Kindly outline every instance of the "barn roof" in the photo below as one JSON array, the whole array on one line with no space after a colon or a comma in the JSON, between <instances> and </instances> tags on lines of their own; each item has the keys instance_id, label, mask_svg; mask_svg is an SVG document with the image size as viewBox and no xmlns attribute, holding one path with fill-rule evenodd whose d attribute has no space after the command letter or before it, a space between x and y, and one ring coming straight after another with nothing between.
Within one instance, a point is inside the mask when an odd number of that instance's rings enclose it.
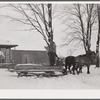
<instances>
[{"instance_id":1,"label":"barn roof","mask_svg":"<svg viewBox=\"0 0 100 100\"><path fill-rule=\"evenodd\" d=\"M10 48L18 46L17 44L14 44L8 41L5 41L0 39L0 48Z\"/></svg>"}]
</instances>

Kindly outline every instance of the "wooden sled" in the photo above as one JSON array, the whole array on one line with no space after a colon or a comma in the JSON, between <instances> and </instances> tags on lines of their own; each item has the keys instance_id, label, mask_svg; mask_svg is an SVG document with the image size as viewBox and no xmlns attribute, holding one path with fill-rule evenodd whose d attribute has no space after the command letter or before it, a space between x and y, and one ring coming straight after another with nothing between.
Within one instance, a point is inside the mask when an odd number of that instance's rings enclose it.
<instances>
[{"instance_id":1,"label":"wooden sled","mask_svg":"<svg viewBox=\"0 0 100 100\"><path fill-rule=\"evenodd\" d=\"M54 76L55 74L53 73L58 72L62 72L64 75L63 70L63 66L52 66L46 65L32 64L17 64L15 67L14 71L18 74L18 77L23 76L30 76L34 75L39 76L41 75L46 76Z\"/></svg>"}]
</instances>

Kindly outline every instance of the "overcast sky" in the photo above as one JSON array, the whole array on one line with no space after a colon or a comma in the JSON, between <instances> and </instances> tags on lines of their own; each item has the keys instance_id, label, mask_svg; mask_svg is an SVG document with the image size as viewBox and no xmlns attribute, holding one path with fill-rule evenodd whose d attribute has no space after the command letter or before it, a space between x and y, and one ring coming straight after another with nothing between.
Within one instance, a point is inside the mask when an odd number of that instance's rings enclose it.
<instances>
[{"instance_id":1,"label":"overcast sky","mask_svg":"<svg viewBox=\"0 0 100 100\"><path fill-rule=\"evenodd\" d=\"M35 31L34 32L32 31L21 31L24 30L23 25L22 23L9 21L9 19L6 19L2 17L0 17L0 39L7 41L11 41L10 42L20 45L19 46L15 48L18 50L45 50L44 46L46 46L46 44L41 35ZM54 18L53 21L54 36L54 40L57 46L57 54L61 56L67 56L70 52L69 53L70 48L74 49L73 50L77 49L74 47L69 47L71 46L63 47L59 47L59 44L60 46L62 40L60 39L62 38L64 34L64 30L66 26L63 23L62 25L62 21L58 18ZM92 48L94 51L95 49L95 45L96 37L93 37L93 43L94 41ZM0 14L5 13L9 13L3 9L0 9ZM82 52L84 51L82 50L77 50ZM82 47L78 48L81 49L81 48ZM10 14L10 11L9 12Z\"/></svg>"}]
</instances>

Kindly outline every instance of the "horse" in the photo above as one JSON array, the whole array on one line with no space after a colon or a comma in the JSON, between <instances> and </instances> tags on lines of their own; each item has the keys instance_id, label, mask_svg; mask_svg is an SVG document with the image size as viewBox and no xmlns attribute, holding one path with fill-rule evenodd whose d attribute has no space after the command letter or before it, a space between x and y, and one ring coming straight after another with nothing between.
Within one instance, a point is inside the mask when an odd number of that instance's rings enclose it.
<instances>
[{"instance_id":1,"label":"horse","mask_svg":"<svg viewBox=\"0 0 100 100\"><path fill-rule=\"evenodd\" d=\"M69 56L65 58L65 73L66 75L68 71L66 70L69 70L71 74L71 69L70 71L71 66L73 66L72 70L74 75L75 73L74 74L75 66L75 57L73 56Z\"/></svg>"},{"instance_id":2,"label":"horse","mask_svg":"<svg viewBox=\"0 0 100 100\"><path fill-rule=\"evenodd\" d=\"M82 72L82 68L85 64L87 67L87 74L90 74L89 68L91 64L95 64L96 62L96 58L97 56L95 52L93 51L91 51L91 52L87 54L81 55L74 57L76 56L69 56L65 58L65 74L67 74L67 70L68 68L71 73L70 67L73 66L72 70L74 75L75 75L75 69L77 71L77 75L78 74Z\"/></svg>"},{"instance_id":3,"label":"horse","mask_svg":"<svg viewBox=\"0 0 100 100\"><path fill-rule=\"evenodd\" d=\"M92 65L96 64L96 60L97 56L95 52L93 51L92 51L88 54L80 55L76 57L75 58L75 67L77 70L78 75L82 70L82 67L85 65L87 68L87 74L90 74L90 68L89 70L90 66L91 65ZM79 72L78 70L79 68Z\"/></svg>"}]
</instances>

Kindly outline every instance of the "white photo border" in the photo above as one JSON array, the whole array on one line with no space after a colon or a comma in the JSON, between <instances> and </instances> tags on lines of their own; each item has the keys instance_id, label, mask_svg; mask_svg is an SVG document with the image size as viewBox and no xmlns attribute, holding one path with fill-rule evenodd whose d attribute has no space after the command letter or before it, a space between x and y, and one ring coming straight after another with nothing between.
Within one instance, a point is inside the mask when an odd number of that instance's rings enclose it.
<instances>
[{"instance_id":1,"label":"white photo border","mask_svg":"<svg viewBox=\"0 0 100 100\"><path fill-rule=\"evenodd\" d=\"M32 90L34 89L0 89L0 99L100 99L100 90L91 90L85 89L87 90L83 89L75 90L74 89L70 90L64 90L58 89L60 90L55 89L57 90L53 89L48 89L42 90L36 89ZM15 1L17 2L12 1L8 0L10 1L0 1L0 3L20 3L18 2L23 3L27 3L27 2L32 3L54 3L52 4L56 3L60 4L71 3L97 3L95 4L100 3L100 1L29 1L25 2L27 1L24 2L24 1L19 2L21 1Z\"/></svg>"}]
</instances>

